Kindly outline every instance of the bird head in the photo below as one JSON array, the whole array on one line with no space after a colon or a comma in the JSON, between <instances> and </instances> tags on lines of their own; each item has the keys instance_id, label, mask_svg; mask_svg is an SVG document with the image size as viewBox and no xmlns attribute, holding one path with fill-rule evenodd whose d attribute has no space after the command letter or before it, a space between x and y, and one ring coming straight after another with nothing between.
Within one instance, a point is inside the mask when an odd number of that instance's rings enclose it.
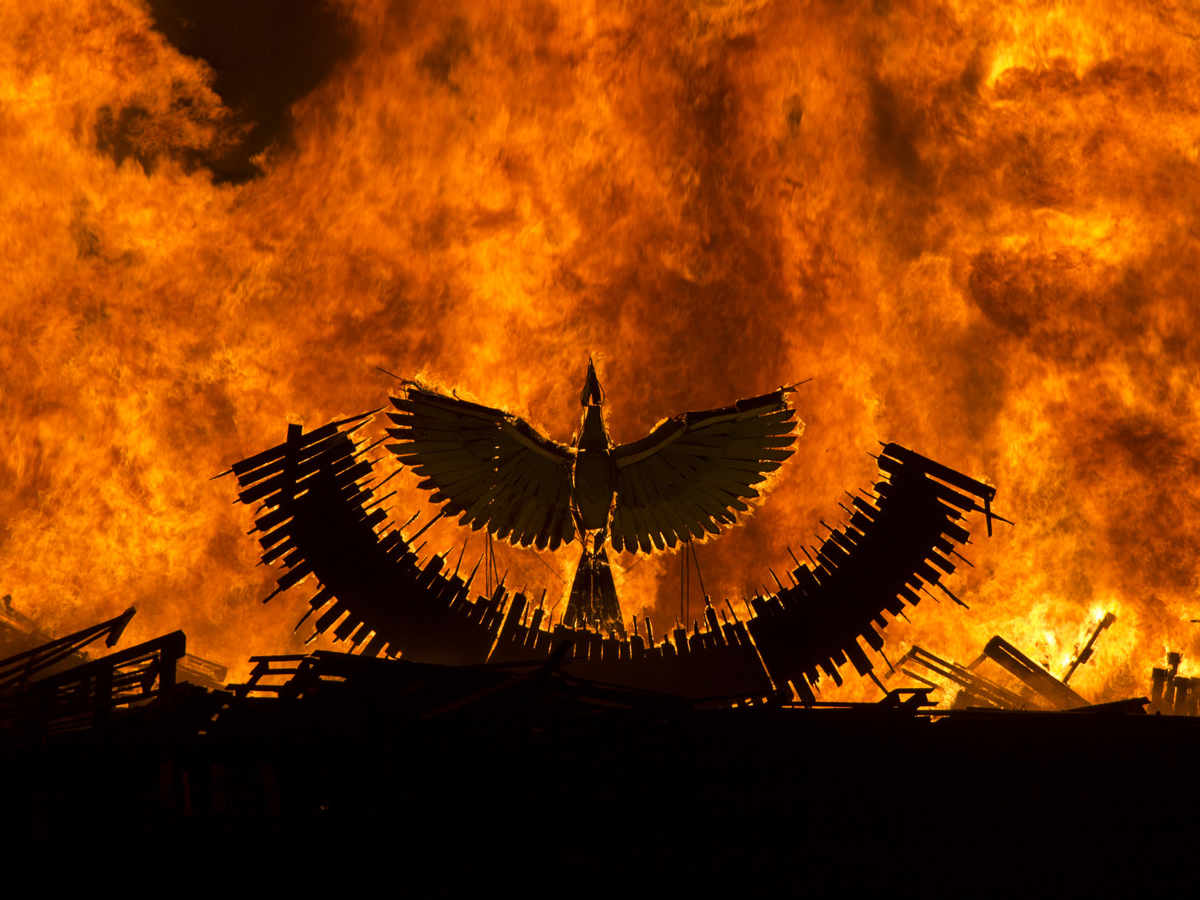
<instances>
[{"instance_id":1,"label":"bird head","mask_svg":"<svg viewBox=\"0 0 1200 900\"><path fill-rule=\"evenodd\" d=\"M580 401L584 411L581 424L581 429L575 445L580 449L608 449L610 444L604 424L602 411L603 393L595 370L593 362L590 358L584 387L580 396Z\"/></svg>"},{"instance_id":2,"label":"bird head","mask_svg":"<svg viewBox=\"0 0 1200 900\"><path fill-rule=\"evenodd\" d=\"M581 407L598 406L603 405L603 394L594 366L593 360L589 358L586 380L580 396Z\"/></svg>"}]
</instances>

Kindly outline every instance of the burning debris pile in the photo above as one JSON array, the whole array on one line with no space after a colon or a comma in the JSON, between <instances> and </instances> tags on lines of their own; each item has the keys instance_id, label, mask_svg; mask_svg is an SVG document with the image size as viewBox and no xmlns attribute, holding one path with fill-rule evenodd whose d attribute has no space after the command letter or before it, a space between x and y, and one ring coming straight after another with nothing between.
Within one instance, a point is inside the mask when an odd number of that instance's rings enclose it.
<instances>
[{"instance_id":1,"label":"burning debris pile","mask_svg":"<svg viewBox=\"0 0 1200 900\"><path fill-rule=\"evenodd\" d=\"M1153 668L1149 701L1151 711L1157 714L1184 716L1200 716L1200 678L1179 676L1178 672L1182 658L1182 654L1172 651L1167 653L1167 666L1163 668L1157 667Z\"/></svg>"},{"instance_id":2,"label":"burning debris pile","mask_svg":"<svg viewBox=\"0 0 1200 900\"><path fill-rule=\"evenodd\" d=\"M910 662L927 670L959 688L951 708L974 706L1003 709L1023 709L1070 710L1089 706L1088 702L1067 684L1077 669L1091 659L1096 641L1103 631L1115 623L1116 617L1110 613L1105 613L1060 680L1001 636L994 636L975 660L966 666L944 660L918 646L911 647L898 662L904 674L935 689L937 685L903 666ZM981 664L989 660L1021 684L1020 690L1015 692L989 679L978 671Z\"/></svg>"},{"instance_id":3,"label":"burning debris pile","mask_svg":"<svg viewBox=\"0 0 1200 900\"><path fill-rule=\"evenodd\" d=\"M1067 683L1078 668L1091 660L1097 639L1117 621L1113 613L1105 613L1060 678L999 635L989 640L979 656L966 666L947 660L919 646L912 646L897 661L897 669L905 676L948 698L941 702L949 709L969 709L1066 711L1086 708L1093 705ZM1178 675L1183 654L1171 650L1167 655L1167 667L1153 667L1144 682L1145 696L1111 701L1100 705L1140 711L1144 706L1151 714L1174 716L1200 716L1200 679ZM985 662L993 663L1011 681L1007 686L981 671Z\"/></svg>"}]
</instances>

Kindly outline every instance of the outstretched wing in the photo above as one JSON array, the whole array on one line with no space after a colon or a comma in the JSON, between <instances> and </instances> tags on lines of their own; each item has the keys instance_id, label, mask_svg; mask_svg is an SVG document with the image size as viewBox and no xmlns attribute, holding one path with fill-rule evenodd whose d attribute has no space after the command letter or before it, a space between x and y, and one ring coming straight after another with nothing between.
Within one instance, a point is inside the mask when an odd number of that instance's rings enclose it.
<instances>
[{"instance_id":1,"label":"outstretched wing","mask_svg":"<svg viewBox=\"0 0 1200 900\"><path fill-rule=\"evenodd\" d=\"M418 487L433 492L431 501L444 504L444 515L460 515L459 522L476 530L484 527L496 537L520 545L554 549L573 538L575 531L571 511L571 469L574 458L571 449L544 437L519 418L499 410L464 401L418 384L409 384L403 396L391 398L395 409L388 414L395 426L386 431L396 442L387 446L402 462L423 478Z\"/></svg>"},{"instance_id":2,"label":"outstretched wing","mask_svg":"<svg viewBox=\"0 0 1200 900\"><path fill-rule=\"evenodd\" d=\"M791 455L790 445L795 441L793 414L784 397L789 389L783 388L769 394L744 400L728 408L686 413L664 421L642 440L615 448L612 453L617 471L616 500L612 517L611 538L614 549L649 552L653 547L675 546L676 541L719 533L718 523L734 524L736 511L748 511L745 499L759 496L754 487Z\"/></svg>"}]
</instances>

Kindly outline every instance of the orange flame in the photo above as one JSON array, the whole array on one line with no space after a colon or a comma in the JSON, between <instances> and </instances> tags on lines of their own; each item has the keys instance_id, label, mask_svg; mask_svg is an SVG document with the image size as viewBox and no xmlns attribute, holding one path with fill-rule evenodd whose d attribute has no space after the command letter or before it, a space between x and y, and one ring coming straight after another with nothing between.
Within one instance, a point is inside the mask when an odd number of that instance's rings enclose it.
<instances>
[{"instance_id":1,"label":"orange flame","mask_svg":"<svg viewBox=\"0 0 1200 900\"><path fill-rule=\"evenodd\" d=\"M951 585L972 610L928 609L889 630L889 656L911 641L966 662L997 632L1055 669L1100 609L1119 617L1071 683L1092 700L1140 692L1166 646L1200 654L1196 563L1200 534L1200 403L1193 303L1200 252L1195 11L1138 4L934 2L888 6L753 3L654 4L342 2L344 51L319 82L291 106L291 128L255 151L253 106L231 104L228 74L175 50L137 0L0 2L0 308L6 339L0 347L0 587L48 630L61 632L139 606L128 641L182 626L195 652L236 665L251 653L290 651L293 611L257 602L270 590L229 484L206 480L234 460L281 440L286 420L315 425L383 403L389 384L373 367L429 376L518 411L565 440L577 414L571 403L590 352L602 356L614 438L634 440L667 413L719 405L812 375L794 401L808 426L795 455L752 520L699 550L707 589L736 600L766 582L835 510L843 490L869 485L876 439L894 440L1000 487L997 510L1018 522L976 548L973 568ZM625 574L626 605L669 619L678 605L678 560L668 555ZM513 571L531 585L558 584L536 560L513 553ZM252 157L258 178L216 178L239 152ZM281 64L273 40L251 55L265 79ZM410 481L396 513L425 506ZM433 529L431 549L461 538ZM295 39L281 19L277 44Z\"/></svg>"}]
</instances>

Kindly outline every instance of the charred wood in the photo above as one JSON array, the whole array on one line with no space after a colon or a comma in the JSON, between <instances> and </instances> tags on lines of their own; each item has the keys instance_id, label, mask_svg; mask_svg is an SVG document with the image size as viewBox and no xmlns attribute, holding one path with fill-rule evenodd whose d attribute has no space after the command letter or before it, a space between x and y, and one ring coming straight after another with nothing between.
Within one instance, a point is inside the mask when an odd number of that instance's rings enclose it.
<instances>
[{"instance_id":1,"label":"charred wood","mask_svg":"<svg viewBox=\"0 0 1200 900\"><path fill-rule=\"evenodd\" d=\"M1044 699L1053 709L1068 710L1089 705L1087 700L1025 655L1014 646L999 636L994 636L985 647L984 655L995 662Z\"/></svg>"}]
</instances>

